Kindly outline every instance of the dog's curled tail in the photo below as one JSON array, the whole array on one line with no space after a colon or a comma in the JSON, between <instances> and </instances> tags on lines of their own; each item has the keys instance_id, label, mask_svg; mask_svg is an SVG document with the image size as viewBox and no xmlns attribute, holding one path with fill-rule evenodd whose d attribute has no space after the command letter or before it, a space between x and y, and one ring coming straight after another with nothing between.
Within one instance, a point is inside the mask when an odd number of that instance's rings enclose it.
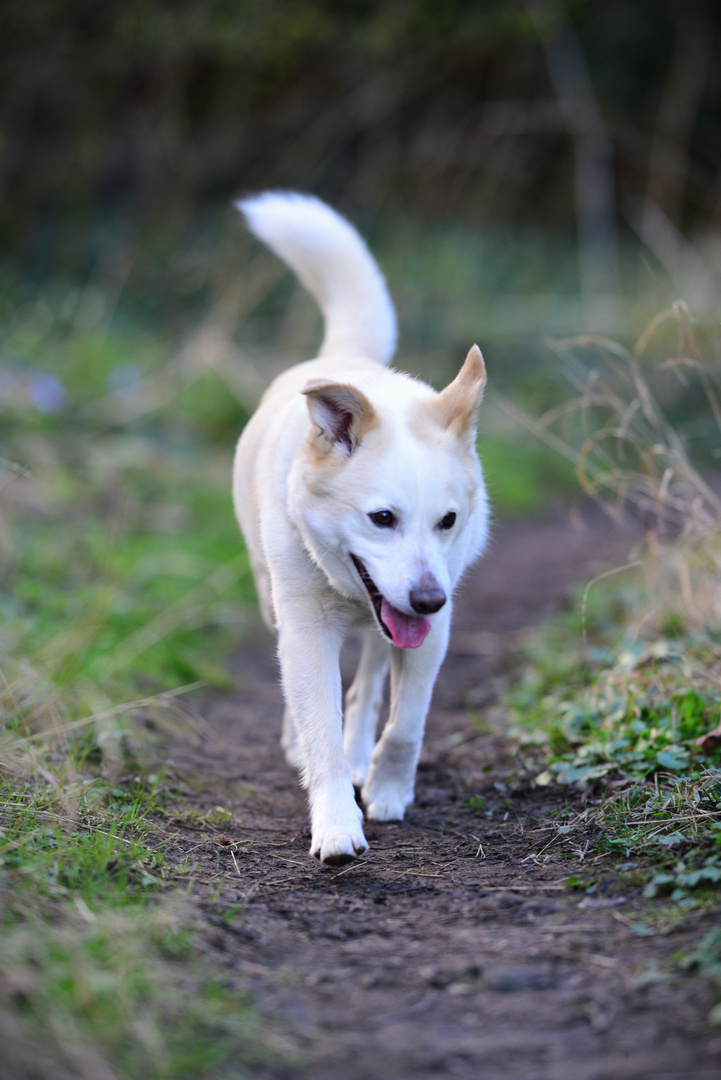
<instances>
[{"instance_id":1,"label":"dog's curled tail","mask_svg":"<svg viewBox=\"0 0 721 1080\"><path fill-rule=\"evenodd\" d=\"M288 264L319 304L325 321L325 331L320 356L361 355L382 363L390 361L396 342L396 321L394 309L382 274L362 239L351 224L318 198L290 192L269 192L236 202L252 232Z\"/></svg>"}]
</instances>

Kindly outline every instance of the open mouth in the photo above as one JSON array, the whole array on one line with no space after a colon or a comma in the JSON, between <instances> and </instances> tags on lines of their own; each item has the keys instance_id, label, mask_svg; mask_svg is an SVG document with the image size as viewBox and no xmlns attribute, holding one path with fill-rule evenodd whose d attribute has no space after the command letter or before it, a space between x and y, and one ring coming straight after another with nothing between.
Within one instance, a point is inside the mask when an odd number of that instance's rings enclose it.
<instances>
[{"instance_id":1,"label":"open mouth","mask_svg":"<svg viewBox=\"0 0 721 1080\"><path fill-rule=\"evenodd\" d=\"M368 594L378 622L385 635L399 648L417 648L422 644L431 628L430 620L425 616L404 614L390 604L378 589L363 562L351 552L351 557Z\"/></svg>"}]
</instances>

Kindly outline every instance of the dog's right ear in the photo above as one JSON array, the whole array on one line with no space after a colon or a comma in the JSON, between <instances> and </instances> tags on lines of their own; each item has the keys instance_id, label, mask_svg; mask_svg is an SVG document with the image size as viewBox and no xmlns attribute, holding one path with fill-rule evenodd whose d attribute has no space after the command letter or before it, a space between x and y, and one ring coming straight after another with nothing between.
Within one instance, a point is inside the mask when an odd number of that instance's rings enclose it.
<instances>
[{"instance_id":1,"label":"dog's right ear","mask_svg":"<svg viewBox=\"0 0 721 1080\"><path fill-rule=\"evenodd\" d=\"M344 457L349 457L357 447L366 431L376 424L376 415L372 405L361 391L351 385L314 379L307 383L301 392L306 396L309 413L315 429L311 437L317 450L324 455L335 449Z\"/></svg>"}]
</instances>

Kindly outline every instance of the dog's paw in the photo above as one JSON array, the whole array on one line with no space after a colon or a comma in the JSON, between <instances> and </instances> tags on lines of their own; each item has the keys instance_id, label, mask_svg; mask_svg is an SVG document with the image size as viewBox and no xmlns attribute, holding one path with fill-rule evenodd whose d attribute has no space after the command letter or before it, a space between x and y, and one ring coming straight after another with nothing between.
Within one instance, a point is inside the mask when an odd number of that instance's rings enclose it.
<instances>
[{"instance_id":1,"label":"dog's paw","mask_svg":"<svg viewBox=\"0 0 721 1080\"><path fill-rule=\"evenodd\" d=\"M346 780L336 786L332 786L325 790L324 797L317 797L311 813L312 823L312 838L310 854L328 865L342 865L368 849L368 844L364 836L362 826L362 811L355 801L352 785Z\"/></svg>"},{"instance_id":2,"label":"dog's paw","mask_svg":"<svg viewBox=\"0 0 721 1080\"><path fill-rule=\"evenodd\" d=\"M310 853L324 864L332 866L339 866L349 862L359 855L368 850L368 844L361 830L357 830L354 834L338 831L330 831L318 838L314 837L311 846Z\"/></svg>"},{"instance_id":3,"label":"dog's paw","mask_svg":"<svg viewBox=\"0 0 721 1080\"><path fill-rule=\"evenodd\" d=\"M405 809L413 800L413 790L410 785L399 782L395 779L385 778L381 779L377 774L369 777L361 792L361 798L368 819L378 821L403 821Z\"/></svg>"},{"instance_id":4,"label":"dog's paw","mask_svg":"<svg viewBox=\"0 0 721 1080\"><path fill-rule=\"evenodd\" d=\"M380 821L400 821L404 819L405 803L397 793L385 792L376 796L371 802L366 804L366 815L369 820Z\"/></svg>"}]
</instances>

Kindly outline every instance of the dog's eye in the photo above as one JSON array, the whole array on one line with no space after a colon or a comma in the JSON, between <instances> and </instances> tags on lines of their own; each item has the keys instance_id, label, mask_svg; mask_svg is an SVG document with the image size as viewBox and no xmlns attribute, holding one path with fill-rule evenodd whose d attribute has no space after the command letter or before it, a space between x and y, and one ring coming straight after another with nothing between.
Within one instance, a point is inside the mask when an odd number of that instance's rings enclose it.
<instances>
[{"instance_id":1,"label":"dog's eye","mask_svg":"<svg viewBox=\"0 0 721 1080\"><path fill-rule=\"evenodd\" d=\"M379 510L368 515L372 522L377 526L381 528L391 528L395 525L396 521L395 515L389 510Z\"/></svg>"},{"instance_id":2,"label":"dog's eye","mask_svg":"<svg viewBox=\"0 0 721 1080\"><path fill-rule=\"evenodd\" d=\"M444 516L439 523L440 528L443 530L449 530L454 524L456 520L456 513L451 511Z\"/></svg>"}]
</instances>

